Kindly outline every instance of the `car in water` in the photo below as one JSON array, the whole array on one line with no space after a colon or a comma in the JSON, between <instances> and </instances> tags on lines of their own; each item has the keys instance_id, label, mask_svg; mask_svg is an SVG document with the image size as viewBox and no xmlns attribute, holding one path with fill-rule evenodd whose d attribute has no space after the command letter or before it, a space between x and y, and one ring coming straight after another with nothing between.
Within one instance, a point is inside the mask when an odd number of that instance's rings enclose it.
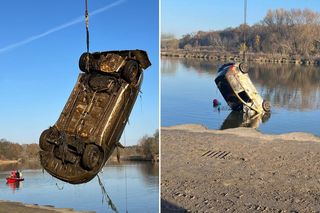
<instances>
[{"instance_id":1,"label":"car in water","mask_svg":"<svg viewBox=\"0 0 320 213\"><path fill-rule=\"evenodd\" d=\"M236 111L240 111L254 115L255 114L261 114L271 111L271 106L269 101L265 100L260 96L252 82L249 77L245 64L241 63L228 63L219 67L217 77L215 78L215 82L222 95L232 110Z\"/></svg>"},{"instance_id":2,"label":"car in water","mask_svg":"<svg viewBox=\"0 0 320 213\"><path fill-rule=\"evenodd\" d=\"M141 50L126 50L122 51L113 51L89 53L82 54L79 61L79 69L84 72L79 74L78 79L60 116L55 124L51 127L43 131L39 139L40 151L40 161L44 169L53 176L59 179L73 184L77 184L87 182L94 178L104 165L116 147L120 145L119 141L139 92L143 77L143 70L147 68L151 65L146 52Z\"/></svg>"}]
</instances>

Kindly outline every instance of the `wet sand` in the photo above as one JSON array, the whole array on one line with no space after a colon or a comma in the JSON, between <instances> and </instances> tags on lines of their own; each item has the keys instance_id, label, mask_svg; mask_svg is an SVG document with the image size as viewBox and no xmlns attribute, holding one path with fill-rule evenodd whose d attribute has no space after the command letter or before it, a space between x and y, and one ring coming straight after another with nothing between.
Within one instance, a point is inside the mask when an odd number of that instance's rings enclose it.
<instances>
[{"instance_id":1,"label":"wet sand","mask_svg":"<svg viewBox=\"0 0 320 213\"><path fill-rule=\"evenodd\" d=\"M262 134L253 129L242 128L223 130L208 130L204 127L197 125L182 125L168 128L162 127L161 132L161 205L162 212L279 212L320 212L320 138L306 133L294 133L279 135L268 135Z\"/></svg>"},{"instance_id":2,"label":"wet sand","mask_svg":"<svg viewBox=\"0 0 320 213\"><path fill-rule=\"evenodd\" d=\"M8 212L15 213L81 213L77 211L72 210L74 209L64 208L55 208L52 206L45 206L33 205L25 204L17 202L5 201L0 201L0 213L10 213ZM90 212L91 213L94 213L92 212L94 211ZM80 212L83 213L85 213L84 212ZM87 213L89 213L89 212L85 212Z\"/></svg>"}]
</instances>

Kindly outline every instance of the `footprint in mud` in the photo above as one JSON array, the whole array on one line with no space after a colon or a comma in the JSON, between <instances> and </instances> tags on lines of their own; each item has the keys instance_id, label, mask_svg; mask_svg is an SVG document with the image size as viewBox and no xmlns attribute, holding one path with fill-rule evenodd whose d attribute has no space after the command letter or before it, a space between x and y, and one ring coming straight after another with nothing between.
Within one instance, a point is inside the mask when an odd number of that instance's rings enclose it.
<instances>
[{"instance_id":1,"label":"footprint in mud","mask_svg":"<svg viewBox=\"0 0 320 213\"><path fill-rule=\"evenodd\" d=\"M252 210L260 212L269 212L284 213L285 211L281 209L274 208L270 208L266 206L255 204L249 204L247 205L246 205L248 210Z\"/></svg>"},{"instance_id":2,"label":"footprint in mud","mask_svg":"<svg viewBox=\"0 0 320 213\"><path fill-rule=\"evenodd\" d=\"M261 212L266 211L269 209L266 207L264 207L260 205L252 204L250 204L247 206L249 210L260 210Z\"/></svg>"},{"instance_id":3,"label":"footprint in mud","mask_svg":"<svg viewBox=\"0 0 320 213\"><path fill-rule=\"evenodd\" d=\"M178 197L184 196L182 197L186 197L186 194L178 192L174 193L174 195Z\"/></svg>"},{"instance_id":4,"label":"footprint in mud","mask_svg":"<svg viewBox=\"0 0 320 213\"><path fill-rule=\"evenodd\" d=\"M193 195L189 195L186 193L175 192L174 195L176 197L182 197L193 200L193 199L197 198Z\"/></svg>"}]
</instances>

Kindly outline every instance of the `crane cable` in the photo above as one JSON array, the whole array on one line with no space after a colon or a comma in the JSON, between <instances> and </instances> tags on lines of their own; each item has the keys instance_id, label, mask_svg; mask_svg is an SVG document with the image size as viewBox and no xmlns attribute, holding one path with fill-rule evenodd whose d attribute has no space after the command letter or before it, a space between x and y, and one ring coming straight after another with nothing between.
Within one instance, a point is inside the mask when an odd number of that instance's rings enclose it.
<instances>
[{"instance_id":1,"label":"crane cable","mask_svg":"<svg viewBox=\"0 0 320 213\"><path fill-rule=\"evenodd\" d=\"M88 24L89 26L89 22L88 5L88 0L85 0L85 17L86 33L86 54L87 52L86 57L86 71L89 72L89 59L90 61L89 52L89 28Z\"/></svg>"},{"instance_id":2,"label":"crane cable","mask_svg":"<svg viewBox=\"0 0 320 213\"><path fill-rule=\"evenodd\" d=\"M126 213L128 213L128 199L127 184L127 175L126 166L124 166L125 180L125 199ZM126 136L126 130L124 130L124 139L125 147L127 147Z\"/></svg>"},{"instance_id":3,"label":"crane cable","mask_svg":"<svg viewBox=\"0 0 320 213\"><path fill-rule=\"evenodd\" d=\"M243 60L245 64L246 61L246 48L247 50L246 41L246 24L247 8L247 0L244 0L244 20L243 35L243 46L244 44L243 48L244 46L243 55Z\"/></svg>"},{"instance_id":4,"label":"crane cable","mask_svg":"<svg viewBox=\"0 0 320 213\"><path fill-rule=\"evenodd\" d=\"M86 48L88 54L89 52L89 31L88 27L89 23L88 10L88 0L85 0L85 17L86 33Z\"/></svg>"},{"instance_id":5,"label":"crane cable","mask_svg":"<svg viewBox=\"0 0 320 213\"><path fill-rule=\"evenodd\" d=\"M86 34L86 53L87 51L86 58L86 70L89 71L89 59L90 61L89 52L90 54L89 49L89 22L88 5L88 0L85 0L85 16ZM127 179L126 166L125 168L125 187L126 193L125 191L126 207L126 213L128 213L127 202ZM109 201L109 205L111 201L111 208L116 212L118 212L115 206L112 202L111 200L107 194ZM101 181L99 176L98 175L98 179L101 187L102 186L103 186L103 190L106 192L104 187ZM126 137L125 139L125 146L126 144ZM125 135L124 136L125 138Z\"/></svg>"}]
</instances>

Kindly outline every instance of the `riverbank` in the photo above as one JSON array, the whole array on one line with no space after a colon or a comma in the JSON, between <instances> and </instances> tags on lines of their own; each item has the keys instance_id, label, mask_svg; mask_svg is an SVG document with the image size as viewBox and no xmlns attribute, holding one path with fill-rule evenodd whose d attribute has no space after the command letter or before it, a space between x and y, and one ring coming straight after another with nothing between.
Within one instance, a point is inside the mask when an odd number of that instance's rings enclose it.
<instances>
[{"instance_id":1,"label":"riverbank","mask_svg":"<svg viewBox=\"0 0 320 213\"><path fill-rule=\"evenodd\" d=\"M19 163L19 160L0 160L0 165L2 165L15 164Z\"/></svg>"},{"instance_id":2,"label":"riverbank","mask_svg":"<svg viewBox=\"0 0 320 213\"><path fill-rule=\"evenodd\" d=\"M278 135L268 135L262 134L253 129L245 128L240 128L224 130L207 130L204 126L194 125L182 125L173 127L162 127L161 138L161 163L162 171L161 184L162 212L184 212L189 211L212 212L317 212L320 208L319 196L320 184L320 138L306 133L294 133Z\"/></svg>"},{"instance_id":3,"label":"riverbank","mask_svg":"<svg viewBox=\"0 0 320 213\"><path fill-rule=\"evenodd\" d=\"M243 56L240 52L234 53L226 52L219 53L221 52L205 51L197 51L175 50L161 50L161 56L165 57L186 58L195 58L211 60L220 61L226 61L231 62L229 61L239 62L243 60ZM246 61L252 61L258 63L269 63L286 64L309 65L320 65L320 58L312 58L292 57L283 55L279 55L275 54L274 55L261 53L246 53Z\"/></svg>"},{"instance_id":4,"label":"riverbank","mask_svg":"<svg viewBox=\"0 0 320 213\"><path fill-rule=\"evenodd\" d=\"M19 213L81 213L78 211L74 211L73 209L69 208L56 208L52 206L41 206L34 204L34 205L19 203L21 202L1 201L0 202L0 213L6 213L10 212ZM93 211L89 211L91 212L80 212L83 213L93 213Z\"/></svg>"}]
</instances>

